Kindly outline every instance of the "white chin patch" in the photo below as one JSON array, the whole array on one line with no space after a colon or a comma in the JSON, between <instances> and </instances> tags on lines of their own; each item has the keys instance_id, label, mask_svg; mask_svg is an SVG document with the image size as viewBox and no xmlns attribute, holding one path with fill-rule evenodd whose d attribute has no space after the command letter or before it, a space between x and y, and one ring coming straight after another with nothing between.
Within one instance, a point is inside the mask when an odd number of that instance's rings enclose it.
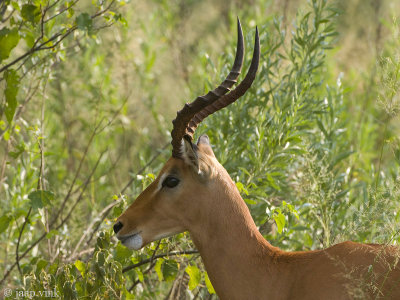
<instances>
[{"instance_id":1,"label":"white chin patch","mask_svg":"<svg viewBox=\"0 0 400 300\"><path fill-rule=\"evenodd\" d=\"M136 234L126 239L123 244L130 249L137 250L139 250L142 246L143 242L142 238L140 234Z\"/></svg>"}]
</instances>

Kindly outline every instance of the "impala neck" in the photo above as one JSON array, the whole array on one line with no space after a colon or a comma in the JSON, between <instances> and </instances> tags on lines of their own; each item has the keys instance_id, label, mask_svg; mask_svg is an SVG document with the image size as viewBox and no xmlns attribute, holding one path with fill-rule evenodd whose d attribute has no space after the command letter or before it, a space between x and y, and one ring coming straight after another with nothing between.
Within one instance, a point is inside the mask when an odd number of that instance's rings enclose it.
<instances>
[{"instance_id":1,"label":"impala neck","mask_svg":"<svg viewBox=\"0 0 400 300\"><path fill-rule=\"evenodd\" d=\"M214 288L221 299L249 299L249 295L254 296L254 291L260 291L260 286L265 286L262 296L264 298L274 292L278 278L281 284L283 279L273 259L282 251L269 244L259 232L246 205L241 197L239 192L227 173L223 170L227 174L219 174L215 187L213 197L209 199L208 205L198 215L199 223L194 222L189 230L192 238L201 255Z\"/></svg>"}]
</instances>

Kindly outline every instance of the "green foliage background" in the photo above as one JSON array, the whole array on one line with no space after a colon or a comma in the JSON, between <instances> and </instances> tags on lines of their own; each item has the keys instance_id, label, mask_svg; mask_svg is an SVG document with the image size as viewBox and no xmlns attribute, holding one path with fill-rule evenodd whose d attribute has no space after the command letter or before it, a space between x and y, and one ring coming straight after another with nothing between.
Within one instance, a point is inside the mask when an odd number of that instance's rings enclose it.
<instances>
[{"instance_id":1,"label":"green foliage background","mask_svg":"<svg viewBox=\"0 0 400 300\"><path fill-rule=\"evenodd\" d=\"M236 16L240 17L244 30L248 53L245 62L249 66L255 25L259 25L262 51L260 70L251 90L238 102L208 118L196 132L209 135L218 159L226 168L237 185L263 235L274 245L286 250L320 249L345 240L396 244L400 243L399 142L400 27L396 19L400 4L395 1L332 0L254 1L123 1L5 0L0 3L0 208L0 296L7 287L14 293L28 291L54 291L64 299L86 298L173 299L217 299L199 256L186 233L154 243L140 251L133 252L120 245L111 232L114 220L154 178L170 154L171 121L182 105L217 85L227 73L233 61L236 39Z\"/></svg>"}]
</instances>

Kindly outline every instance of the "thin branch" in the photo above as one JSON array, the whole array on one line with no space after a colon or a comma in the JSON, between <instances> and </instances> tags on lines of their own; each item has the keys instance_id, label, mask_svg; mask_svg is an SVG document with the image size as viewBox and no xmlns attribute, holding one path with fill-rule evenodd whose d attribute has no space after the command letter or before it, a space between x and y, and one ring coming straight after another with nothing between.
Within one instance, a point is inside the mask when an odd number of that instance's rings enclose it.
<instances>
[{"instance_id":1,"label":"thin branch","mask_svg":"<svg viewBox=\"0 0 400 300\"><path fill-rule=\"evenodd\" d=\"M34 47L33 47L28 51L22 55L12 61L1 68L0 69L0 73L6 70L21 60L37 51L40 51L43 46L51 42L56 39L60 36L62 36L62 34L61 33L57 33L54 35L47 41L38 46ZM77 27L75 26L73 27L71 27L67 32L69 35L72 31L72 28L74 31Z\"/></svg>"},{"instance_id":2,"label":"thin branch","mask_svg":"<svg viewBox=\"0 0 400 300\"><path fill-rule=\"evenodd\" d=\"M90 17L93 19L103 14L107 11L110 10L111 6L115 3L115 0L112 0L108 6L104 9L100 11L99 11Z\"/></svg>"},{"instance_id":3,"label":"thin branch","mask_svg":"<svg viewBox=\"0 0 400 300\"><path fill-rule=\"evenodd\" d=\"M31 215L32 207L30 207L26 216L24 222L20 231L19 234L16 247L16 264L21 277L21 281L23 279L23 275L21 270L19 262L21 257L19 255L19 248L22 235L24 229L29 219L30 213ZM1 281L0 284L2 283Z\"/></svg>"},{"instance_id":4,"label":"thin branch","mask_svg":"<svg viewBox=\"0 0 400 300\"><path fill-rule=\"evenodd\" d=\"M40 84L40 80L35 87L33 91L30 95L29 94L24 102L24 103L19 106L17 111L13 118L14 119L18 119L18 118L22 112L22 111L25 106L33 97L36 93L39 88ZM5 134L10 128L10 123L8 123L6 128L4 130L0 135L0 141L2 140ZM15 126L15 123L13 123L11 128L10 132L12 132ZM31 81L28 91L30 91L32 87L32 85L33 83Z\"/></svg>"},{"instance_id":5,"label":"thin branch","mask_svg":"<svg viewBox=\"0 0 400 300\"><path fill-rule=\"evenodd\" d=\"M76 245L71 255L71 257L75 255L79 248L81 244L89 233L90 233L93 227L97 222L102 223L103 219L101 218L95 218L87 229L82 236ZM100 216L102 216L108 212L112 208L116 205L120 203L120 200L119 200L112 203L107 206L100 212ZM94 229L93 234L95 231Z\"/></svg>"},{"instance_id":6,"label":"thin branch","mask_svg":"<svg viewBox=\"0 0 400 300\"><path fill-rule=\"evenodd\" d=\"M86 249L70 257L66 260L64 261L67 262L72 262L76 260L78 258L86 254L92 253L95 249L94 247L92 248Z\"/></svg>"},{"instance_id":7,"label":"thin branch","mask_svg":"<svg viewBox=\"0 0 400 300\"><path fill-rule=\"evenodd\" d=\"M4 66L0 69L0 73L27 57L38 51L55 48L64 39L78 28L76 25L70 28L64 33L59 32L55 34L49 39L39 45L36 44L43 38L44 32L44 18L47 10L51 8L47 3L47 7L43 10L41 20L41 35L35 42L32 48L24 54ZM22 277L22 272L20 268L19 261L24 257L42 240L46 237L47 233L43 233L36 241L31 244L25 252L19 255L19 246L22 234L23 231L28 221L32 208L31 206L20 231L20 232L16 249L16 261L8 270L0 282L0 286L9 275L16 265ZM88 149L98 129L102 122L101 121L94 131L87 148L81 161L67 195L63 201L60 209L56 214L56 216L50 224L49 227L53 227L64 208L66 203L70 196L84 159L86 157ZM55 229L61 228L68 220L71 216L76 206L80 201L101 159L105 151L100 156L95 166L86 181L79 196L69 211L66 217L61 220L61 223L56 226ZM103 10L101 10L90 17L93 19L102 15L114 4L115 0L114 0ZM46 45L56 40L58 40L51 46L46 46ZM40 173L43 169L41 166ZM0 140L4 133L0 136ZM39 180L42 179L40 175Z\"/></svg>"},{"instance_id":8,"label":"thin branch","mask_svg":"<svg viewBox=\"0 0 400 300\"><path fill-rule=\"evenodd\" d=\"M48 10L52 9L52 8L60 2L60 0L56 0L55 2L48 7Z\"/></svg>"},{"instance_id":9,"label":"thin branch","mask_svg":"<svg viewBox=\"0 0 400 300\"><path fill-rule=\"evenodd\" d=\"M155 161L162 152L163 151L159 151L156 155L154 155L146 165L141 169L136 173L139 174L141 173L149 166ZM120 193L123 195L126 190L133 182L136 178L136 176L132 176L132 177L129 181L124 187L121 191ZM168 141L161 149L161 150L165 150L170 144Z\"/></svg>"},{"instance_id":10,"label":"thin branch","mask_svg":"<svg viewBox=\"0 0 400 300\"><path fill-rule=\"evenodd\" d=\"M49 6L49 2L47 2L47 4L43 11L41 8L42 8L40 5L41 12L40 29L41 34L35 41L32 47L30 48L34 49L40 40L42 40L44 36L44 18L47 12Z\"/></svg>"},{"instance_id":11,"label":"thin branch","mask_svg":"<svg viewBox=\"0 0 400 300\"><path fill-rule=\"evenodd\" d=\"M147 164L140 169L136 174L135 176L133 176L121 191L120 194L124 194L125 190L133 183L136 178L136 176L137 175L143 173L145 169L151 165L162 152L163 151L160 151L154 155ZM86 243L88 245L93 237L95 232L99 229L102 222L107 217L111 210L115 205L119 204L119 201L116 201L107 206L107 210L96 227L92 232L89 239ZM162 150L166 149L170 144L169 141L168 143L164 145L161 149Z\"/></svg>"},{"instance_id":12,"label":"thin branch","mask_svg":"<svg viewBox=\"0 0 400 300\"><path fill-rule=\"evenodd\" d=\"M65 34L61 34L56 37L56 38L60 37L60 39L51 46L44 46L50 42L48 41L47 41L43 43L39 46L38 47L35 51L47 50L55 48L59 44L60 44L62 40L63 40L68 36L74 31L77 29L77 26L74 26L67 30Z\"/></svg>"},{"instance_id":13,"label":"thin branch","mask_svg":"<svg viewBox=\"0 0 400 300\"><path fill-rule=\"evenodd\" d=\"M46 23L56 17L57 17L62 14L66 11L74 6L79 0L76 0L73 2L68 6L65 6L64 8L54 15L48 18L43 22ZM61 0L57 0L58 3Z\"/></svg>"},{"instance_id":14,"label":"thin branch","mask_svg":"<svg viewBox=\"0 0 400 300\"><path fill-rule=\"evenodd\" d=\"M104 150L100 155L92 171L85 182L85 184L80 194L73 205L72 206L67 215L61 222L59 225L57 225L56 229L58 229L62 227L70 217L76 206L80 201L82 199L83 195L95 171L103 156L107 151L108 150ZM50 224L50 226L52 225L54 224Z\"/></svg>"},{"instance_id":15,"label":"thin branch","mask_svg":"<svg viewBox=\"0 0 400 300\"><path fill-rule=\"evenodd\" d=\"M198 250L192 249L194 250L175 251L172 252L155 255L154 257L147 259L143 260L140 262L123 268L122 272L124 273L148 263L150 263L154 260L158 259L159 258L175 256L184 255L197 254L199 253Z\"/></svg>"},{"instance_id":16,"label":"thin branch","mask_svg":"<svg viewBox=\"0 0 400 300\"><path fill-rule=\"evenodd\" d=\"M20 267L19 260L20 262L19 251L20 242L21 240L23 231L29 219L32 210L32 206L31 206L28 211L21 229L19 233L18 239L16 247L16 259L17 267L21 277L21 281L23 279L23 275ZM39 140L38 142L40 153L40 159L41 157L40 164L39 173L37 186L37 190L42 190L43 188L43 184L42 179L44 167L44 154L42 145L43 146ZM42 123L43 121L44 115L43 106L42 107ZM47 229L48 231L48 226ZM42 125L43 126L43 122ZM42 128L43 131L43 127Z\"/></svg>"},{"instance_id":17,"label":"thin branch","mask_svg":"<svg viewBox=\"0 0 400 300\"><path fill-rule=\"evenodd\" d=\"M79 163L77 171L76 170L75 175L67 193L67 195L65 196L60 208L55 215L51 223L55 223L61 213L64 209L65 206L71 195L73 188L78 177L80 173L80 171L87 156L90 147L96 134L98 129L101 124L101 122L100 122L93 131L90 137L85 149L82 157Z\"/></svg>"},{"instance_id":18,"label":"thin branch","mask_svg":"<svg viewBox=\"0 0 400 300\"><path fill-rule=\"evenodd\" d=\"M1 20L2 23L5 23L10 17L11 19L11 17L14 13L16 10L14 9L13 8L9 15Z\"/></svg>"},{"instance_id":19,"label":"thin branch","mask_svg":"<svg viewBox=\"0 0 400 300\"><path fill-rule=\"evenodd\" d=\"M157 245L154 251L153 252L152 257L150 259L150 265L143 273L144 275L148 273L153 269L156 264L154 261L155 255L158 249L161 242L161 240L159 240ZM129 292L133 290L133 288L141 281L137 280L136 280L128 290Z\"/></svg>"},{"instance_id":20,"label":"thin branch","mask_svg":"<svg viewBox=\"0 0 400 300\"><path fill-rule=\"evenodd\" d=\"M0 73L1 73L6 70L26 57L31 55L36 52L49 49L53 49L54 48L64 39L77 29L77 25L75 25L70 28L64 33L59 32L55 34L50 38L41 44L37 46L36 45L40 39L40 36L35 42L35 43L31 49L22 55L12 61L1 68L0 69ZM106 8L97 12L91 16L91 19L94 19L102 15L110 9L113 4L114 4L115 0L113 0ZM45 46L47 45L51 42L55 41L55 40L60 37L61 37L54 45L50 46ZM43 20L42 23L44 22Z\"/></svg>"},{"instance_id":21,"label":"thin branch","mask_svg":"<svg viewBox=\"0 0 400 300\"><path fill-rule=\"evenodd\" d=\"M87 179L81 193L78 198L73 205L67 215L55 228L57 230L63 226L69 218L71 216L72 212L79 201L81 200L82 196L86 189L88 184L96 169L105 151L100 155L100 156L95 165L91 173ZM19 256L19 260L26 256L30 251L46 237L47 233L45 232L35 241ZM1 286L5 280L10 274L11 272L19 262L16 261L13 265L12 264L3 277L0 282ZM51 223L49 227L52 228L56 220L55 221Z\"/></svg>"},{"instance_id":22,"label":"thin branch","mask_svg":"<svg viewBox=\"0 0 400 300\"><path fill-rule=\"evenodd\" d=\"M3 185L3 181L5 181L5 172L8 155L8 154L10 150L10 141L9 139L6 143L6 146L3 155L4 155L3 158L1 166L0 177L0 190L2 189ZM0 135L0 139L1 141L1 136L3 135Z\"/></svg>"}]
</instances>

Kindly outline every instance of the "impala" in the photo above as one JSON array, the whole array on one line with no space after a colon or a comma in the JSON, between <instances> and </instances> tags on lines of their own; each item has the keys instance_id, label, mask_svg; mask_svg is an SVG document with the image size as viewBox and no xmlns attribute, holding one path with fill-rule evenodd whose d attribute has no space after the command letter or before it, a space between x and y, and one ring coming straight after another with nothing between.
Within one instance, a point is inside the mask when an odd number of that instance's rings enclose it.
<instances>
[{"instance_id":1,"label":"impala","mask_svg":"<svg viewBox=\"0 0 400 300\"><path fill-rule=\"evenodd\" d=\"M399 252L397 247L381 245L344 242L323 250L295 252L286 252L272 245L262 237L256 226L247 207L234 183L225 169L216 159L206 135L199 136L197 143L192 142L195 130L200 122L209 115L233 103L249 89L255 77L259 65L260 50L258 32L256 28L254 51L249 71L241 83L235 89L229 90L235 83L240 73L244 54L243 36L241 26L238 19L238 40L235 60L231 71L221 85L204 96L200 96L177 113L177 118L173 121L172 140L172 157L168 160L155 181L150 184L138 197L134 203L120 216L114 226L117 237L124 245L132 249L139 249L153 241L183 232L188 231L201 256L215 290L221 299L237 299L241 300L264 299L367 299L371 298L400 299L400 268L398 264Z\"/></svg>"}]
</instances>

